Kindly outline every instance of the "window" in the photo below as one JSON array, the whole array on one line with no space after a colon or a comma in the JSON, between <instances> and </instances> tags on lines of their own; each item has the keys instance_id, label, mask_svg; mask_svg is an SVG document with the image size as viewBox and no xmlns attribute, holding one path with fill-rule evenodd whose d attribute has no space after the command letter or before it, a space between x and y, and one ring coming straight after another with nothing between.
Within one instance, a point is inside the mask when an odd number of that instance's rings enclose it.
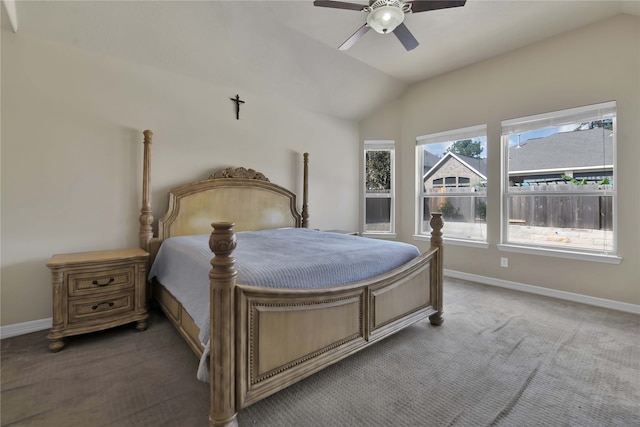
<instances>
[{"instance_id":1,"label":"window","mask_svg":"<svg viewBox=\"0 0 640 427\"><path fill-rule=\"evenodd\" d=\"M418 223L416 227L418 235L429 235L431 230L429 224L431 212L442 212L445 223L443 233L445 238L451 240L486 243L486 231L487 149L486 126L483 125L422 136L416 139L417 148L418 204Z\"/></svg>"},{"instance_id":2,"label":"window","mask_svg":"<svg viewBox=\"0 0 640 427\"><path fill-rule=\"evenodd\" d=\"M502 244L563 251L614 255L616 251L615 226L615 156L616 134L616 102L608 102L599 104L504 121L502 125L503 161L503 189Z\"/></svg>"},{"instance_id":3,"label":"window","mask_svg":"<svg viewBox=\"0 0 640 427\"><path fill-rule=\"evenodd\" d=\"M364 233L381 234L395 234L394 213L395 208L394 185L394 174L395 148L394 141L365 141L364 151L365 175L364 179L365 187L365 202Z\"/></svg>"},{"instance_id":4,"label":"window","mask_svg":"<svg viewBox=\"0 0 640 427\"><path fill-rule=\"evenodd\" d=\"M471 178L467 176L465 177L459 176L461 177L448 177L444 178L444 186L443 183L443 178L435 178L432 183L433 187L454 187L452 188L461 187L470 187Z\"/></svg>"}]
</instances>

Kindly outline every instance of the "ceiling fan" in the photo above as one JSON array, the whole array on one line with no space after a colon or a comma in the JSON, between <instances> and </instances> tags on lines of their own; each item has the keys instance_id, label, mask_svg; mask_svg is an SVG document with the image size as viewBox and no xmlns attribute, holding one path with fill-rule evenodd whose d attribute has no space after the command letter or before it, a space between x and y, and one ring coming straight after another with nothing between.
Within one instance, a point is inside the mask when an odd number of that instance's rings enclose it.
<instances>
[{"instance_id":1,"label":"ceiling fan","mask_svg":"<svg viewBox=\"0 0 640 427\"><path fill-rule=\"evenodd\" d=\"M447 8L464 6L467 0L459 1L434 1L418 0L412 1L390 0L371 0L368 6L348 2L324 0L314 0L314 6L353 10L367 12L367 21L339 47L339 50L347 50L357 41L372 28L377 32L383 34L393 32L408 52L420 45L403 22L406 14L422 12Z\"/></svg>"}]
</instances>

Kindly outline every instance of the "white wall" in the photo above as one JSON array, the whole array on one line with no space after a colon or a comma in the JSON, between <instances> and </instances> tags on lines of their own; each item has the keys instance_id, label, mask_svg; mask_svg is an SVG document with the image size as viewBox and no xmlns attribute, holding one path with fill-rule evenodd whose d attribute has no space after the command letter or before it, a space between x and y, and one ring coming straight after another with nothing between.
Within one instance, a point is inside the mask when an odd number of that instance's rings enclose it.
<instances>
[{"instance_id":1,"label":"white wall","mask_svg":"<svg viewBox=\"0 0 640 427\"><path fill-rule=\"evenodd\" d=\"M51 317L51 290L49 270L45 267L52 254L137 246L141 197L143 129L154 131L152 172L154 216L156 220L165 212L168 188L194 180L207 178L211 171L228 166L251 167L264 173L275 182L301 195L302 152L310 152L310 227L356 229L358 222L359 180L358 169L360 154L358 124L299 109L282 100L262 97L239 88L207 83L179 75L49 42L2 28L1 228L1 325L9 325ZM246 103L241 108L240 120L236 120L234 106L230 100L237 92Z\"/></svg>"},{"instance_id":2,"label":"white wall","mask_svg":"<svg viewBox=\"0 0 640 427\"><path fill-rule=\"evenodd\" d=\"M397 143L398 180L397 227L401 240L416 243L426 250L427 242L414 242L416 181L415 176L415 140L417 136L482 124L488 125L488 216L487 221L489 249L445 245L445 268L474 275L640 305L640 189L638 178L640 158L640 23L636 16L622 15L592 25L468 67L422 82L411 87L398 102L382 109L361 123L361 139L396 139ZM617 182L618 200L618 248L623 260L620 265L614 265L533 255L499 252L497 246L500 236L500 120L592 104L612 100L617 100L618 120ZM500 268L500 257L509 257L509 268Z\"/></svg>"}]
</instances>

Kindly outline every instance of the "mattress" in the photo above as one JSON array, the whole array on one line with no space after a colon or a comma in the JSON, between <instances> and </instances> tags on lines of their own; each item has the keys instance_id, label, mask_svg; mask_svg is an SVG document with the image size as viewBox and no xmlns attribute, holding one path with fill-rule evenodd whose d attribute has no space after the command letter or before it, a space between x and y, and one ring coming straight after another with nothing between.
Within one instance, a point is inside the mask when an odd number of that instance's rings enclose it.
<instances>
[{"instance_id":1,"label":"mattress","mask_svg":"<svg viewBox=\"0 0 640 427\"><path fill-rule=\"evenodd\" d=\"M392 270L419 256L420 252L415 246L400 242L380 240L303 228L284 228L267 230L236 233L237 246L233 254L238 272L236 282L245 285L276 288L321 288L341 285L367 279ZM206 346L209 335L209 280L210 262L213 256L208 244L210 235L199 235L172 237L164 241L149 272L149 279L156 278L183 306L200 329L200 341Z\"/></svg>"}]
</instances>

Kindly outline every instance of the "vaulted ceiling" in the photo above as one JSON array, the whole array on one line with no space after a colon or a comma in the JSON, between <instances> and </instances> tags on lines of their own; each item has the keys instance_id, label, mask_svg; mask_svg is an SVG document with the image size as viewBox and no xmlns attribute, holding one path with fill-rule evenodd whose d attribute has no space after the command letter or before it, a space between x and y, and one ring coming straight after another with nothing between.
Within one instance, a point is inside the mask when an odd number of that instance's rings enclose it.
<instances>
[{"instance_id":1,"label":"vaulted ceiling","mask_svg":"<svg viewBox=\"0 0 640 427\"><path fill-rule=\"evenodd\" d=\"M621 13L640 15L640 1L616 1L468 0L465 6L410 15L406 16L405 23L421 45L407 52L393 35L383 35L370 31L349 50L340 51L336 48L366 21L366 14L358 11L314 7L312 0L280 1L180 1L17 1L15 5L19 26L15 36L30 35L177 73L228 87L234 92L248 91L268 97L279 97L307 109L351 120L361 119L404 92L411 84ZM1 14L3 31L11 27L5 9Z\"/></svg>"}]
</instances>

